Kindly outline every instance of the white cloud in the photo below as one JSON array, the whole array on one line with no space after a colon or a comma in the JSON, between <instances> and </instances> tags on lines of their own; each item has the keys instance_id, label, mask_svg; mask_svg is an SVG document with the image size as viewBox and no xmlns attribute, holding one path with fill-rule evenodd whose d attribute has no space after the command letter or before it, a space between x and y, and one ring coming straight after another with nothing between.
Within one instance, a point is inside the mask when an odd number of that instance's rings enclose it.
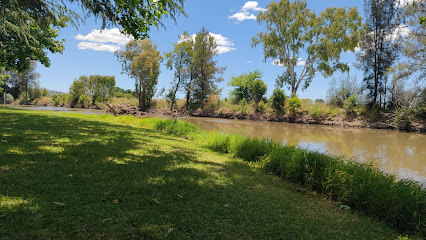
<instances>
[{"instance_id":1,"label":"white cloud","mask_svg":"<svg viewBox=\"0 0 426 240\"><path fill-rule=\"evenodd\" d=\"M273 65L279 66L283 66L285 65L281 64L279 59L277 59L273 61L272 64Z\"/></svg>"},{"instance_id":2,"label":"white cloud","mask_svg":"<svg viewBox=\"0 0 426 240\"><path fill-rule=\"evenodd\" d=\"M215 41L218 46L216 48L216 53L219 54L225 53L231 51L236 50L236 48L233 48L234 43L231 42L228 38L223 36L224 35L212 33L210 31L209 36L213 37ZM195 41L196 34L193 34L189 36L189 39L184 39L182 35L181 35L179 40L178 43L189 40L192 38L193 41Z\"/></svg>"},{"instance_id":3,"label":"white cloud","mask_svg":"<svg viewBox=\"0 0 426 240\"><path fill-rule=\"evenodd\" d=\"M407 37L410 33L411 31L406 25L402 24L395 28L395 29L392 34L386 37L386 40L398 41L398 39Z\"/></svg>"},{"instance_id":4,"label":"white cloud","mask_svg":"<svg viewBox=\"0 0 426 240\"><path fill-rule=\"evenodd\" d=\"M80 49L90 49L96 51L103 51L114 52L120 49L120 46L101 43L85 42L80 42L77 47Z\"/></svg>"},{"instance_id":5,"label":"white cloud","mask_svg":"<svg viewBox=\"0 0 426 240\"><path fill-rule=\"evenodd\" d=\"M245 3L241 10L244 11L252 10L255 11L266 11L266 9L264 8L258 7L258 2L254 1L249 1Z\"/></svg>"},{"instance_id":6,"label":"white cloud","mask_svg":"<svg viewBox=\"0 0 426 240\"><path fill-rule=\"evenodd\" d=\"M235 13L235 14L228 17L230 19L234 19L238 22L241 22L245 20L256 20L256 16L253 14L246 12L239 12Z\"/></svg>"},{"instance_id":7,"label":"white cloud","mask_svg":"<svg viewBox=\"0 0 426 240\"><path fill-rule=\"evenodd\" d=\"M297 66L304 66L306 63L306 61L301 61L301 60L297 62Z\"/></svg>"},{"instance_id":8,"label":"white cloud","mask_svg":"<svg viewBox=\"0 0 426 240\"><path fill-rule=\"evenodd\" d=\"M78 48L81 49L90 49L98 51L108 51L112 52L111 48L112 49L120 50L119 49L133 39L133 36L125 35L120 32L118 28L114 28L112 29L105 29L101 30L93 29L90 33L86 35L78 34L75 39L83 41L79 43ZM103 44L108 43L110 44Z\"/></svg>"},{"instance_id":9,"label":"white cloud","mask_svg":"<svg viewBox=\"0 0 426 240\"><path fill-rule=\"evenodd\" d=\"M249 64L250 64L253 62L251 61L246 62Z\"/></svg>"},{"instance_id":10,"label":"white cloud","mask_svg":"<svg viewBox=\"0 0 426 240\"><path fill-rule=\"evenodd\" d=\"M233 19L237 21L234 23L238 23L241 22L245 20L256 20L256 16L252 13L249 11L256 11L254 12L262 11L266 11L266 9L258 6L258 2L254 1L250 1L246 2L239 12L236 13L227 17L230 19Z\"/></svg>"},{"instance_id":11,"label":"white cloud","mask_svg":"<svg viewBox=\"0 0 426 240\"><path fill-rule=\"evenodd\" d=\"M217 54L220 54L235 50L237 49L227 46L217 46L216 51Z\"/></svg>"},{"instance_id":12,"label":"white cloud","mask_svg":"<svg viewBox=\"0 0 426 240\"><path fill-rule=\"evenodd\" d=\"M220 34L218 34L210 33L210 37L211 35L215 40L218 45L223 45L230 46L235 45L230 41L229 41L227 37L225 37Z\"/></svg>"},{"instance_id":13,"label":"white cloud","mask_svg":"<svg viewBox=\"0 0 426 240\"><path fill-rule=\"evenodd\" d=\"M396 0L396 2L399 3L400 8L401 7L406 7L407 5L411 5L412 3L416 1L417 0Z\"/></svg>"}]
</instances>

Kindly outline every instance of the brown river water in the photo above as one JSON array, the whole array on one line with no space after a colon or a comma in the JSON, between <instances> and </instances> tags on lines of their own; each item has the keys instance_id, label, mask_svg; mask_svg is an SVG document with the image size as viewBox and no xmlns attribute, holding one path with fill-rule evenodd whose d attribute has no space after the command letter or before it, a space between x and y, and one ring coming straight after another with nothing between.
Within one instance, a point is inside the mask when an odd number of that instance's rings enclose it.
<instances>
[{"instance_id":1,"label":"brown river water","mask_svg":"<svg viewBox=\"0 0 426 240\"><path fill-rule=\"evenodd\" d=\"M400 131L359 128L348 128L319 125L298 124L278 122L262 122L239 120L188 117L183 119L193 123L205 130L239 134L251 137L268 137L283 144L297 145L310 150L317 151L334 155L344 155L355 159L362 162L371 162L381 169L395 174L400 178L409 178L420 182L426 186L426 134L401 132Z\"/></svg>"},{"instance_id":2,"label":"brown river water","mask_svg":"<svg viewBox=\"0 0 426 240\"><path fill-rule=\"evenodd\" d=\"M209 118L186 117L182 119L198 125L202 129L208 131L217 131L227 133L241 134L251 137L268 137L283 144L297 145L310 150L317 151L334 155L344 155L362 162L371 162L381 169L395 174L400 178L407 178L415 180L426 186L426 134L363 128L348 128L317 125L298 124L278 122L263 122ZM87 114L106 114L101 110L72 108L52 107L22 106L13 106L9 105L9 107L14 107L35 110L43 110L65 112L73 112Z\"/></svg>"}]
</instances>

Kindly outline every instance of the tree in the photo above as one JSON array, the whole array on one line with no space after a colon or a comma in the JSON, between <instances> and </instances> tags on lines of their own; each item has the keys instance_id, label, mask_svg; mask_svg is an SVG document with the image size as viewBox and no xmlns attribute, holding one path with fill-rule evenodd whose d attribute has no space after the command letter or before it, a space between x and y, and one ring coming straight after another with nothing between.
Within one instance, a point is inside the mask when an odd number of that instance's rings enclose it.
<instances>
[{"instance_id":1,"label":"tree","mask_svg":"<svg viewBox=\"0 0 426 240\"><path fill-rule=\"evenodd\" d=\"M30 64L30 68L23 72L19 72L14 70L11 70L7 72L8 77L4 79L9 88L14 88L10 91L8 91L13 93L15 98L22 96L24 99L24 103L27 103L31 96L30 93L31 88L33 87L40 75L36 72L36 64L33 60Z\"/></svg>"},{"instance_id":2,"label":"tree","mask_svg":"<svg viewBox=\"0 0 426 240\"><path fill-rule=\"evenodd\" d=\"M267 91L267 86L262 80L258 79L254 81L249 85L250 93L250 94L255 103L258 104L264 97Z\"/></svg>"},{"instance_id":3,"label":"tree","mask_svg":"<svg viewBox=\"0 0 426 240\"><path fill-rule=\"evenodd\" d=\"M423 24L418 20L420 16L426 12L426 1L415 2L414 2L401 9L401 15L405 23L404 30L408 30L408 35L399 40L398 43L401 47L401 51L403 58L399 59L396 66L390 69L389 73L393 73L393 82L407 78L412 78L416 81L421 81L426 79L426 55L424 54L426 51L426 25Z\"/></svg>"},{"instance_id":4,"label":"tree","mask_svg":"<svg viewBox=\"0 0 426 240\"><path fill-rule=\"evenodd\" d=\"M81 96L87 94L86 91L86 83L82 80L80 79L78 79L74 81L69 90L71 95L71 100L73 103L77 103Z\"/></svg>"},{"instance_id":5,"label":"tree","mask_svg":"<svg viewBox=\"0 0 426 240\"><path fill-rule=\"evenodd\" d=\"M422 103L424 97L425 89L420 86L418 81L410 82L406 78L401 79L393 79L392 99L392 103L395 109L393 112L394 116L394 120L393 121L394 125L397 125L403 121L405 129L410 130L412 122L415 116L417 107L424 107L420 106L425 102Z\"/></svg>"},{"instance_id":6,"label":"tree","mask_svg":"<svg viewBox=\"0 0 426 240\"><path fill-rule=\"evenodd\" d=\"M77 82L74 90L74 82L72 88L73 92L72 93L70 87L70 92L73 97L76 97L72 100L78 100L81 96L86 94L92 98L92 104L94 105L96 101L101 102L107 101L109 98L113 96L113 92L115 85L115 78L116 77L112 76L90 75L89 77L85 76L81 76L76 80ZM84 85L84 92L81 90Z\"/></svg>"},{"instance_id":7,"label":"tree","mask_svg":"<svg viewBox=\"0 0 426 240\"><path fill-rule=\"evenodd\" d=\"M179 90L183 86L190 84L188 81L190 80L190 68L192 61L192 55L193 41L191 35L190 37L185 31L181 36L179 41L172 46L174 46L173 50L165 54L165 56L167 59L167 68L171 70L175 69L172 85L167 95L167 99L169 99L171 104L170 109L171 111L176 101L176 95Z\"/></svg>"},{"instance_id":8,"label":"tree","mask_svg":"<svg viewBox=\"0 0 426 240\"><path fill-rule=\"evenodd\" d=\"M287 98L283 90L277 87L278 88L275 88L271 97L269 101L273 109L280 111L282 110L285 104L286 98Z\"/></svg>"},{"instance_id":9,"label":"tree","mask_svg":"<svg viewBox=\"0 0 426 240\"><path fill-rule=\"evenodd\" d=\"M270 58L274 60L276 64L282 65L285 69L283 82L290 87L292 96L296 95L299 88L303 83L302 90L307 88L311 82L316 72L320 72L325 76L330 76L337 70L346 71L350 68L339 60L341 51L354 51L359 41L358 34L361 23L361 19L356 8L328 8L323 12L318 15L307 8L307 4L305 0L296 0L292 3L288 0L282 0L279 2L271 2L267 7L267 11L259 13L256 20L260 23L265 23L267 28L267 32L262 32L253 38L253 45L263 44L265 61ZM302 70L297 78L295 68L302 56L302 54L306 54L306 60Z\"/></svg>"},{"instance_id":10,"label":"tree","mask_svg":"<svg viewBox=\"0 0 426 240\"><path fill-rule=\"evenodd\" d=\"M358 85L356 79L356 77L352 77L352 79L349 75L346 77L343 76L338 79L334 78L330 81L329 86L327 93L327 102L331 105L337 106L339 107L343 107L345 101L351 96L358 93L359 91Z\"/></svg>"},{"instance_id":11,"label":"tree","mask_svg":"<svg viewBox=\"0 0 426 240\"><path fill-rule=\"evenodd\" d=\"M216 83L222 81L222 77L216 77L217 74L222 74L225 68L216 67L217 61L213 61L213 57L217 54L216 49L217 45L214 39L205 28L202 28L200 32L196 34L194 46L194 51L193 55L192 64L194 68L194 76L193 80L192 89L194 97L200 104L203 110L208 97L213 94L216 94L220 91L218 91Z\"/></svg>"},{"instance_id":12,"label":"tree","mask_svg":"<svg viewBox=\"0 0 426 240\"><path fill-rule=\"evenodd\" d=\"M53 53L62 52L64 48L63 44L64 40L57 40L58 34L57 29L65 27L69 23L77 26L82 18L70 10L68 3L78 2L87 16L92 15L102 20L102 28L112 25L121 27L122 33L129 34L137 38L147 38L151 26L155 26L162 25L161 21L162 15L170 15L175 21L175 17L178 13L187 16L183 9L183 0L139 0L133 1L111 0L65 0L61 1L47 0L33 0L29 1L15 0L5 0L0 2L0 67L4 67L7 70L17 70L21 72L29 68L31 60L39 61L48 68L50 64L47 54L48 50Z\"/></svg>"},{"instance_id":13,"label":"tree","mask_svg":"<svg viewBox=\"0 0 426 240\"><path fill-rule=\"evenodd\" d=\"M154 45L150 39L146 39L142 40L131 40L126 46L125 51L117 51L115 54L122 63L122 68L130 77L135 79L135 84L136 90L139 100L139 107L142 111L146 111L150 104L152 98L155 92L155 87L158 81L158 77L160 73L160 63L163 59L155 44Z\"/></svg>"},{"instance_id":14,"label":"tree","mask_svg":"<svg viewBox=\"0 0 426 240\"><path fill-rule=\"evenodd\" d=\"M381 106L382 94L386 95L387 71L393 64L397 56L398 50L398 44L392 36L398 24L396 16L397 9L396 6L396 2L392 0L365 0L365 11L366 21L361 36L360 46L361 50L357 55L358 65L359 68L364 71L364 76L363 81L364 89L368 90L369 106L371 107L377 103L377 98L380 93L379 106ZM385 105L385 95L383 98L383 102Z\"/></svg>"},{"instance_id":15,"label":"tree","mask_svg":"<svg viewBox=\"0 0 426 240\"><path fill-rule=\"evenodd\" d=\"M262 73L258 70L256 70L253 72L245 73L238 76L233 76L229 82L228 83L229 86L231 86L235 87L231 93L233 96L235 102L238 103L244 98L248 101L252 101L252 93L251 88L254 81L258 80L262 77Z\"/></svg>"}]
</instances>

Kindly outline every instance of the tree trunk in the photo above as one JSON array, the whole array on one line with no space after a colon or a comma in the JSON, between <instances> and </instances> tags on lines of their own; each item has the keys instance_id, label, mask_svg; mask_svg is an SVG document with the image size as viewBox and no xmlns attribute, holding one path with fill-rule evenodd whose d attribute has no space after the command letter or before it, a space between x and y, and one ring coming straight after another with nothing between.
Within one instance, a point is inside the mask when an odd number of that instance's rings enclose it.
<instances>
[{"instance_id":1,"label":"tree trunk","mask_svg":"<svg viewBox=\"0 0 426 240\"><path fill-rule=\"evenodd\" d=\"M139 109L143 110L141 109L143 109L142 100L142 92L141 88L142 84L140 80L139 84L138 89L139 87L138 91L139 99Z\"/></svg>"},{"instance_id":2,"label":"tree trunk","mask_svg":"<svg viewBox=\"0 0 426 240\"><path fill-rule=\"evenodd\" d=\"M146 103L146 86L144 83L142 90L141 99L142 97L142 106L141 110L144 112L145 112L147 108Z\"/></svg>"}]
</instances>

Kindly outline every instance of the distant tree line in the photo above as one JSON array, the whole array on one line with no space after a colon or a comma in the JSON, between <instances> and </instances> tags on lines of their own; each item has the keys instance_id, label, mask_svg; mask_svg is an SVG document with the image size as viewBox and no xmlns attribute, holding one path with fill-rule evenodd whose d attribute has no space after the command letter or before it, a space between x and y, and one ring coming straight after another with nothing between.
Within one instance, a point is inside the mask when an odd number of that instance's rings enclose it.
<instances>
[{"instance_id":1,"label":"distant tree line","mask_svg":"<svg viewBox=\"0 0 426 240\"><path fill-rule=\"evenodd\" d=\"M36 63L32 61L28 70L21 73L15 70L12 70L4 72L4 77L0 83L1 93L4 91L5 93L10 95L7 99L9 103L16 99L22 104L26 104L32 101L41 97L49 95L49 91L45 88L41 88L38 79L39 75L36 71Z\"/></svg>"}]
</instances>

